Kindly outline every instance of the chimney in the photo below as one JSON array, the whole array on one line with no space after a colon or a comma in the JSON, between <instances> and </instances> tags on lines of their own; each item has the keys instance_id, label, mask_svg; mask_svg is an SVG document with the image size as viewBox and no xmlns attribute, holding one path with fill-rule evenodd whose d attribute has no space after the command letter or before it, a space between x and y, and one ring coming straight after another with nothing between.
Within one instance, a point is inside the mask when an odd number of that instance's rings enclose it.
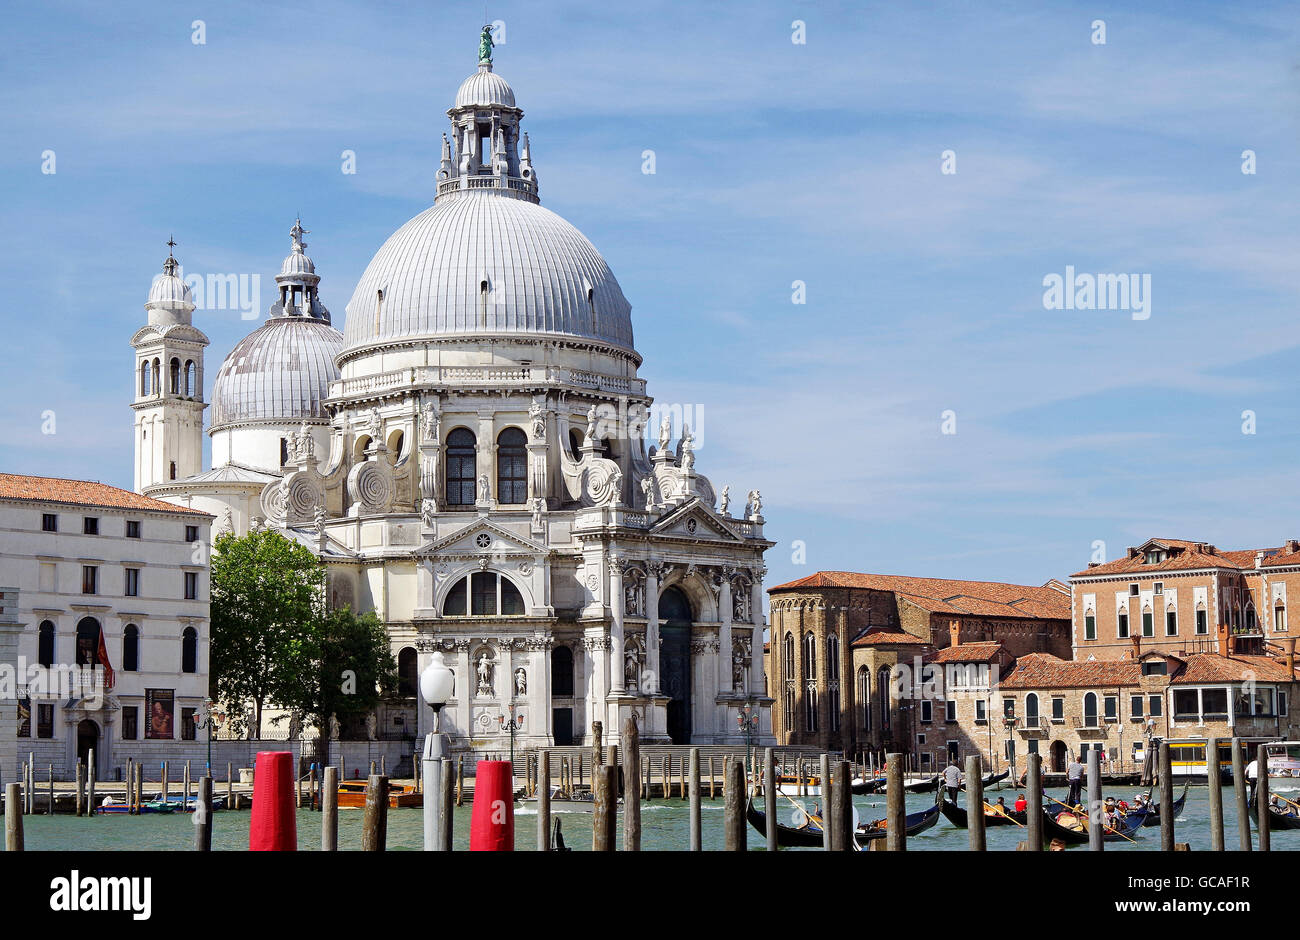
<instances>
[{"instance_id":1,"label":"chimney","mask_svg":"<svg viewBox=\"0 0 1300 940\"><path fill-rule=\"evenodd\" d=\"M1141 655L1141 638L1136 634L1132 636L1132 656L1135 661L1139 659Z\"/></svg>"},{"instance_id":2,"label":"chimney","mask_svg":"<svg viewBox=\"0 0 1300 940\"><path fill-rule=\"evenodd\" d=\"M1286 639L1286 661L1288 674L1294 678L1295 664L1295 653L1296 639L1293 637Z\"/></svg>"},{"instance_id":3,"label":"chimney","mask_svg":"<svg viewBox=\"0 0 1300 940\"><path fill-rule=\"evenodd\" d=\"M950 646L960 646L960 622L954 619L950 621L949 627L950 641Z\"/></svg>"},{"instance_id":4,"label":"chimney","mask_svg":"<svg viewBox=\"0 0 1300 940\"><path fill-rule=\"evenodd\" d=\"M1288 539L1286 545L1287 553L1294 553L1300 550L1300 540L1292 539Z\"/></svg>"}]
</instances>

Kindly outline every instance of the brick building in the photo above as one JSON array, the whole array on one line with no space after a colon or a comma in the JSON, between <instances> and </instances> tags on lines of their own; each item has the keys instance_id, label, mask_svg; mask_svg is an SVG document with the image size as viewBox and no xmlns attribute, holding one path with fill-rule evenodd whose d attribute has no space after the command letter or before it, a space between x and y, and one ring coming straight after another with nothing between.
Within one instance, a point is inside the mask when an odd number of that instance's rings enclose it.
<instances>
[{"instance_id":1,"label":"brick building","mask_svg":"<svg viewBox=\"0 0 1300 940\"><path fill-rule=\"evenodd\" d=\"M915 750L915 728L923 722L923 711L933 705L891 692L890 677L901 664L910 669L929 653L966 642L996 645L998 657L1011 661L1017 656L1044 650L1063 658L1071 654L1069 588L1056 580L1042 586L839 572L820 572L770 589L771 622L767 669L769 695L775 699L773 725L778 743L848 751L892 749Z\"/></svg>"}]
</instances>

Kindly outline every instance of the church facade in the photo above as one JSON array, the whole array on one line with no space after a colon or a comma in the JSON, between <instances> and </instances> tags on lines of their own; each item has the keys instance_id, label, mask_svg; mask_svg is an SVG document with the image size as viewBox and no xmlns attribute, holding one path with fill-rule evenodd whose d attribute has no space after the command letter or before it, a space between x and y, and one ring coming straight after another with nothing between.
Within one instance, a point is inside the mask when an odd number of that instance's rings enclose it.
<instances>
[{"instance_id":1,"label":"church facade","mask_svg":"<svg viewBox=\"0 0 1300 940\"><path fill-rule=\"evenodd\" d=\"M438 170L435 204L401 227L377 252L352 293L342 334L332 326L297 222L268 319L228 355L213 383L212 468L200 470L203 336L191 323L193 305L173 269L154 279L149 326L137 333L137 489L149 495L214 515L214 534L267 525L311 548L326 566L331 604L375 611L387 625L406 698L387 706L377 723L425 732L430 710L414 700L415 677L438 649L456 674L455 696L443 712L442 728L460 748L502 751L513 720L521 746L585 743L596 720L616 742L627 717L635 714L643 742L732 743L773 741L763 670L764 523L760 493L750 490L742 508L698 470L691 429L652 403L633 342L631 307L604 259L575 227L540 205L538 178L512 88L493 70L489 45L476 70L457 90Z\"/></svg>"}]
</instances>

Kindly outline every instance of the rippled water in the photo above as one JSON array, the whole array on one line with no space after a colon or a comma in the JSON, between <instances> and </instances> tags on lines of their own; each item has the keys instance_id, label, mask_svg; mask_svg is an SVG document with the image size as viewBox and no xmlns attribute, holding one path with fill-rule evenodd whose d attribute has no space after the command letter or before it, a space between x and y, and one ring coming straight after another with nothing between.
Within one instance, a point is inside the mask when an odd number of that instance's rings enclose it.
<instances>
[{"instance_id":1,"label":"rippled water","mask_svg":"<svg viewBox=\"0 0 1300 940\"><path fill-rule=\"evenodd\" d=\"M31 816L25 818L25 843L29 850L191 850L193 842L192 816L176 815L110 815L91 818ZM651 850L685 850L688 842L688 810L684 800L642 802L643 849ZM1185 809L1177 824L1176 841L1191 843L1192 850L1209 850L1208 791L1204 786L1190 789ZM388 847L391 851L422 848L423 816L421 809L394 809L388 816ZM214 818L213 848L218 851L247 849L250 812L218 812ZM910 851L967 849L968 833L941 818L933 828L907 840ZM566 843L576 851L591 849L591 814L557 813ZM704 849L722 850L723 801L704 800L702 811ZM359 850L363 810L339 811L339 845L342 850ZM533 810L515 807L515 845L518 850L535 850L537 817ZM297 817L299 849L319 850L321 814L301 809ZM986 829L989 850L1013 850L1025 834L1018 826ZM1229 787L1223 791L1225 814L1225 846L1231 851L1239 845L1234 794ZM1159 850L1159 828L1142 829L1136 844L1106 843L1106 852ZM455 811L455 848L467 849L471 806L469 800ZM855 805L863 820L882 818L886 810L883 796L855 797ZM1272 832L1273 850L1300 848L1300 831ZM933 804L932 794L908 794L907 807L910 813ZM749 847L762 850L766 842L762 834L747 826ZM782 799L777 813L783 823L789 822L792 804ZM1016 790L993 793L1013 803ZM1048 792L1057 798L1065 796L1064 790ZM1113 795L1131 798L1132 793L1116 791Z\"/></svg>"}]
</instances>

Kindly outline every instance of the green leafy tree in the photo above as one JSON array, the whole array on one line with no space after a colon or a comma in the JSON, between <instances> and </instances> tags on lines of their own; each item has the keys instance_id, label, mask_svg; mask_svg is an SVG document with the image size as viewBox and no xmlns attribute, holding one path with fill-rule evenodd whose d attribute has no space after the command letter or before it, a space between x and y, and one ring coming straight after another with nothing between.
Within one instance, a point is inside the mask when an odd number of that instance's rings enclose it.
<instances>
[{"instance_id":1,"label":"green leafy tree","mask_svg":"<svg viewBox=\"0 0 1300 940\"><path fill-rule=\"evenodd\" d=\"M313 650L319 626L327 617L324 601L325 571L312 551L272 530L262 528L239 538L227 532L215 540L211 568L211 680L217 699L237 708L253 702L255 735L261 736L263 707L268 703L288 707L299 684L298 673Z\"/></svg>"}]
</instances>

